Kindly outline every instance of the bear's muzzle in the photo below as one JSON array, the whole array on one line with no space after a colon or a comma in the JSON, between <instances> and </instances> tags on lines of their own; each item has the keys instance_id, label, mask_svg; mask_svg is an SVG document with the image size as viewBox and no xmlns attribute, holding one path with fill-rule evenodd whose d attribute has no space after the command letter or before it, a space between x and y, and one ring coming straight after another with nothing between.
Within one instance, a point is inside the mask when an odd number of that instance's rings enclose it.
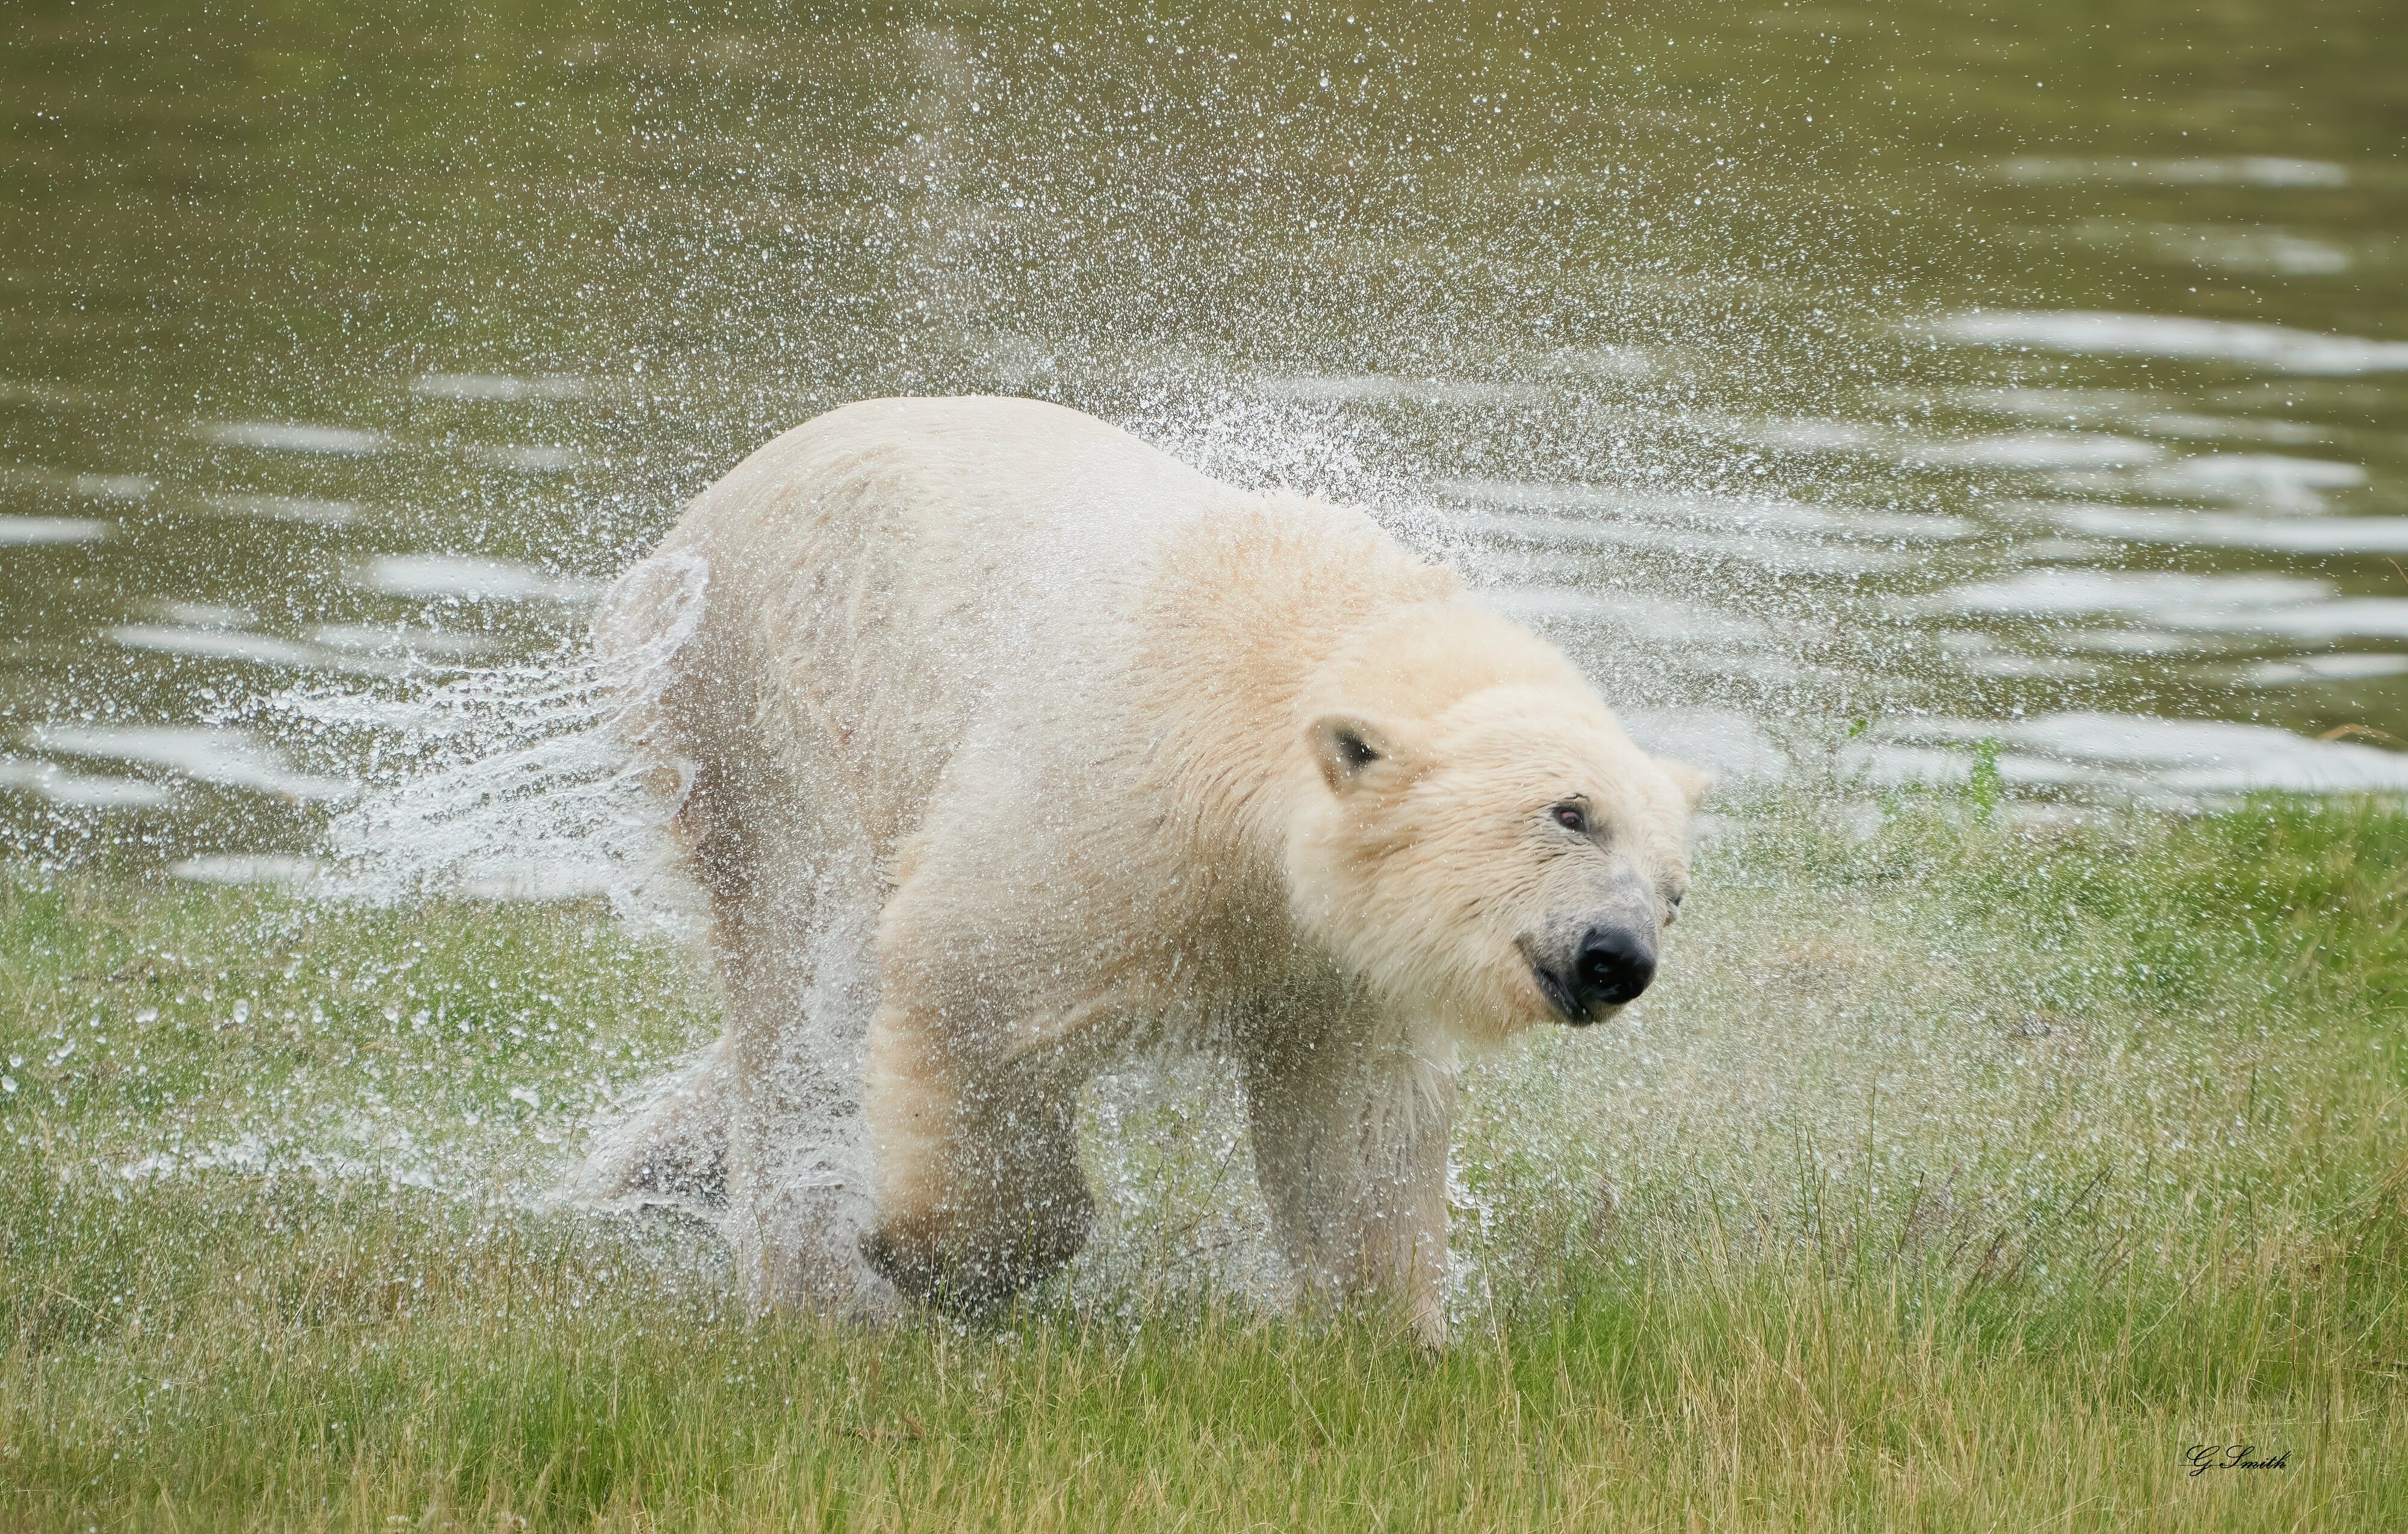
<instances>
[{"instance_id":1,"label":"bear's muzzle","mask_svg":"<svg viewBox=\"0 0 2408 1534\"><path fill-rule=\"evenodd\" d=\"M1616 920L1590 924L1554 959L1540 955L1526 940L1522 945L1539 989L1566 1023L1577 1027L1585 1026L1639 997L1653 981L1657 962L1655 935L1626 921Z\"/></svg>"}]
</instances>

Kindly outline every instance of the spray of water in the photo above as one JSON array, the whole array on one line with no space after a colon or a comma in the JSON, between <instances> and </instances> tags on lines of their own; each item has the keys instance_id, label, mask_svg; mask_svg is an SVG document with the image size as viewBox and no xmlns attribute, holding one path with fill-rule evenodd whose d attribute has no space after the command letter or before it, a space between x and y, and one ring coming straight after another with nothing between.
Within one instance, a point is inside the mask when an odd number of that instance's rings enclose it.
<instances>
[{"instance_id":1,"label":"spray of water","mask_svg":"<svg viewBox=\"0 0 2408 1534\"><path fill-rule=\"evenodd\" d=\"M698 562L667 561L639 569L667 622L659 632L624 649L602 651L582 641L543 660L405 679L387 689L304 688L284 694L283 707L327 732L362 739L366 778L361 799L331 820L323 843L336 864L335 886L349 898L388 904L444 895L504 899L608 898L624 920L684 935L695 934L701 906L667 829L692 781L692 764L642 754L630 728L657 700L674 659L700 621L709 576Z\"/></svg>"}]
</instances>

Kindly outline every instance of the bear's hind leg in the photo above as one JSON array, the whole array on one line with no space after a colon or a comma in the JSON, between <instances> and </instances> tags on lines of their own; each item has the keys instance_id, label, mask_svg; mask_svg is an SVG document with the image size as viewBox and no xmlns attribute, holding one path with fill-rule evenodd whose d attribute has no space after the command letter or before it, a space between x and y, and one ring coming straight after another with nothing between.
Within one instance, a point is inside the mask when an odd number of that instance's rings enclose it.
<instances>
[{"instance_id":1,"label":"bear's hind leg","mask_svg":"<svg viewBox=\"0 0 2408 1534\"><path fill-rule=\"evenodd\" d=\"M864 1262L857 1244L872 1206L873 1171L860 1100L868 1026L876 1005L875 975L867 955L876 906L865 890L870 860L857 846L834 837L797 838L811 861L757 872L767 859L751 858L746 881L718 903L720 959L725 986L725 1210L723 1225L734 1248L739 1280L755 1306L796 1305L827 1314L876 1319L893 1309L894 1293Z\"/></svg>"},{"instance_id":2,"label":"bear's hind leg","mask_svg":"<svg viewBox=\"0 0 2408 1534\"><path fill-rule=\"evenodd\" d=\"M872 1027L866 1107L877 1157L879 1196L875 1227L861 1247L874 1268L902 1293L948 1309L975 1310L995 1304L1058 1271L1085 1243L1094 1200L1075 1158L1077 1084L1034 1061L998 1064L971 1082L929 1047L922 1031L898 1012L882 1011Z\"/></svg>"}]
</instances>

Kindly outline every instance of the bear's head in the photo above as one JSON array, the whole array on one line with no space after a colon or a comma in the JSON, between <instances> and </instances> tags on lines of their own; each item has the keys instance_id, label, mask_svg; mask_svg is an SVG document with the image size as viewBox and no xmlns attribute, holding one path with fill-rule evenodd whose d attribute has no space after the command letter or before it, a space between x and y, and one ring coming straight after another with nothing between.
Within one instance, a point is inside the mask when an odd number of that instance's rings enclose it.
<instances>
[{"instance_id":1,"label":"bear's head","mask_svg":"<svg viewBox=\"0 0 2408 1534\"><path fill-rule=\"evenodd\" d=\"M1312 770L1292 803L1286 859L1291 906L1301 927L1349 975L1390 1006L1438 1024L1467 1043L1495 1043L1538 1021L1587 1024L1611 1016L1646 988L1656 973L1661 939L1686 892L1685 834L1693 806L1708 784L1702 774L1640 750L1570 662L1523 631L1486 615L1431 625L1378 648L1379 663L1335 666L1308 700L1302 751Z\"/></svg>"}]
</instances>

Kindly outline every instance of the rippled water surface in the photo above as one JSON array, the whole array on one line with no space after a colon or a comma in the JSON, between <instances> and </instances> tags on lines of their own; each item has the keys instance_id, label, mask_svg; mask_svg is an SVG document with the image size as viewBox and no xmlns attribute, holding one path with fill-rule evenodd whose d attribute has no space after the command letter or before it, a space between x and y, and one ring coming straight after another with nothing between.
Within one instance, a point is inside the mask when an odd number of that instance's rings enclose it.
<instances>
[{"instance_id":1,"label":"rippled water surface","mask_svg":"<svg viewBox=\"0 0 2408 1534\"><path fill-rule=\"evenodd\" d=\"M1461 13L1412 6L1265 12L1005 4L764 11L657 6L404 7L389 15L301 3L255 11L39 3L0 21L0 813L15 844L40 856L164 859L196 878L281 878L385 744L287 704L545 655L574 637L594 591L672 521L681 502L780 428L863 395L976 391L1043 394L1107 415L1224 476L1364 500L1570 648L1644 734L1742 781L1829 767L1870 787L1956 779L1991 760L2013 795L2200 802L2248 788L2408 788L2408 30L2381 4L1944 7L1707 5Z\"/></svg>"}]
</instances>

